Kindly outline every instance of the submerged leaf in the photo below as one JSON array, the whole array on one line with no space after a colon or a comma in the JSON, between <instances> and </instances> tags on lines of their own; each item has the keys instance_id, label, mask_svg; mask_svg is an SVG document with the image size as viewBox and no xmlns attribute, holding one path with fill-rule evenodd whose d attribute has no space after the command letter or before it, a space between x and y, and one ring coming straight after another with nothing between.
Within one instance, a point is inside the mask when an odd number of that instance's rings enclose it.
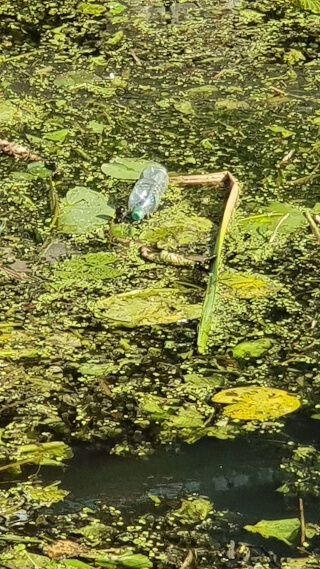
<instances>
[{"instance_id":1,"label":"submerged leaf","mask_svg":"<svg viewBox=\"0 0 320 569\"><path fill-rule=\"evenodd\" d=\"M232 353L234 358L238 359L253 358L257 358L263 355L272 347L272 343L270 339L266 338L261 338L261 339L250 341L246 341L242 342L233 348Z\"/></svg>"},{"instance_id":2,"label":"submerged leaf","mask_svg":"<svg viewBox=\"0 0 320 569\"><path fill-rule=\"evenodd\" d=\"M104 174L111 177L122 180L137 180L140 176L143 170L148 166L156 163L149 160L140 159L128 158L115 157L111 162L102 164L101 169Z\"/></svg>"},{"instance_id":3,"label":"submerged leaf","mask_svg":"<svg viewBox=\"0 0 320 569\"><path fill-rule=\"evenodd\" d=\"M85 233L101 226L106 225L106 220L104 217L110 218L114 216L115 210L108 203L108 197L100 193L81 186L78 186L68 191L65 201L62 205L58 220L58 228L60 232L67 233L73 233L78 234Z\"/></svg>"},{"instance_id":4,"label":"submerged leaf","mask_svg":"<svg viewBox=\"0 0 320 569\"><path fill-rule=\"evenodd\" d=\"M283 390L264 387L256 387L243 387L227 389L215 394L212 400L217 403L223 403L228 405L223 409L224 414L234 419L264 421L272 418L276 418L296 411L301 405L299 400L294 396L289 394Z\"/></svg>"},{"instance_id":5,"label":"submerged leaf","mask_svg":"<svg viewBox=\"0 0 320 569\"><path fill-rule=\"evenodd\" d=\"M289 519L269 520L262 520L254 525L248 525L244 526L245 529L253 533L258 533L267 539L270 538L275 538L282 541L288 545L292 545L295 541L300 527L300 523L299 519L295 518L287 518Z\"/></svg>"},{"instance_id":6,"label":"submerged leaf","mask_svg":"<svg viewBox=\"0 0 320 569\"><path fill-rule=\"evenodd\" d=\"M92 306L93 310L97 317L101 317L107 320L116 326L122 326L130 328L141 326L159 324L167 324L181 320L190 319L198 319L201 313L201 304L189 304L187 300L187 294L179 289L151 289L141 289L135 290L99 300Z\"/></svg>"},{"instance_id":7,"label":"submerged leaf","mask_svg":"<svg viewBox=\"0 0 320 569\"><path fill-rule=\"evenodd\" d=\"M17 111L16 107L9 101L0 101L0 123L6 122L4 123L6 123L12 120L14 117Z\"/></svg>"},{"instance_id":8,"label":"submerged leaf","mask_svg":"<svg viewBox=\"0 0 320 569\"><path fill-rule=\"evenodd\" d=\"M238 273L230 271L226 271L220 274L219 279L222 284L229 288L231 293L238 298L247 299L271 295L280 290L281 284L268 279L264 276L248 273Z\"/></svg>"},{"instance_id":9,"label":"submerged leaf","mask_svg":"<svg viewBox=\"0 0 320 569\"><path fill-rule=\"evenodd\" d=\"M177 510L173 512L173 515L181 519L182 523L191 524L195 524L200 523L205 520L213 509L213 507L211 503L208 499L199 497L201 498L183 499L182 502L181 507Z\"/></svg>"},{"instance_id":10,"label":"submerged leaf","mask_svg":"<svg viewBox=\"0 0 320 569\"><path fill-rule=\"evenodd\" d=\"M263 235L272 233L278 225L277 232L278 235L288 235L302 226L306 225L306 220L303 214L303 210L288 203L272 202L266 207L261 209L261 212L254 214L242 219L240 222L240 228L244 231L250 234L257 233Z\"/></svg>"}]
</instances>

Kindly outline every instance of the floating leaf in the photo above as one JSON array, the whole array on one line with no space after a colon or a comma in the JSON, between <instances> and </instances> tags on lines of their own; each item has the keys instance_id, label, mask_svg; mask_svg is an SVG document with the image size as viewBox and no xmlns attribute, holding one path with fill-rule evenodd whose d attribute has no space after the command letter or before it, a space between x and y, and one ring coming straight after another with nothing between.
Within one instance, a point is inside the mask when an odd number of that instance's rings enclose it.
<instances>
[{"instance_id":1,"label":"floating leaf","mask_svg":"<svg viewBox=\"0 0 320 569\"><path fill-rule=\"evenodd\" d=\"M188 374L184 376L184 380L186 383L199 388L211 389L223 386L225 382L225 376L218 374L213 374L209 376L204 376L200 374Z\"/></svg>"},{"instance_id":2,"label":"floating leaf","mask_svg":"<svg viewBox=\"0 0 320 569\"><path fill-rule=\"evenodd\" d=\"M258 533L267 539L270 538L275 538L282 541L288 545L293 545L297 537L298 532L300 527L300 521L296 518L287 518L289 519L269 520L260 520L257 524L253 525L248 525L244 526L245 529L253 533Z\"/></svg>"},{"instance_id":3,"label":"floating leaf","mask_svg":"<svg viewBox=\"0 0 320 569\"><path fill-rule=\"evenodd\" d=\"M96 558L95 559L95 564L110 567L128 567L132 569L149 569L153 567L153 563L149 559L148 557L142 554L136 554L129 550L124 553L122 552L109 554Z\"/></svg>"},{"instance_id":4,"label":"floating leaf","mask_svg":"<svg viewBox=\"0 0 320 569\"><path fill-rule=\"evenodd\" d=\"M320 14L320 1L318 0L293 0L293 3L300 8L304 10L310 11L316 14Z\"/></svg>"},{"instance_id":5,"label":"floating leaf","mask_svg":"<svg viewBox=\"0 0 320 569\"><path fill-rule=\"evenodd\" d=\"M195 113L195 111L190 101L178 101L174 103L174 108L179 112L186 115L194 115Z\"/></svg>"},{"instance_id":6,"label":"floating leaf","mask_svg":"<svg viewBox=\"0 0 320 569\"><path fill-rule=\"evenodd\" d=\"M190 405L186 408L179 409L178 414L170 417L169 421L170 425L176 428L182 429L184 428L191 429L204 426L204 418L202 414L197 409L196 405Z\"/></svg>"},{"instance_id":7,"label":"floating leaf","mask_svg":"<svg viewBox=\"0 0 320 569\"><path fill-rule=\"evenodd\" d=\"M50 169L46 168L44 163L42 162L31 162L27 167L28 171L32 178L39 178L41 179L46 178L52 176L52 172Z\"/></svg>"},{"instance_id":8,"label":"floating leaf","mask_svg":"<svg viewBox=\"0 0 320 569\"><path fill-rule=\"evenodd\" d=\"M104 124L99 122L95 120L91 120L90 122L89 120L88 126L91 131L96 134L102 134L103 130L104 130L105 126Z\"/></svg>"},{"instance_id":9,"label":"floating leaf","mask_svg":"<svg viewBox=\"0 0 320 569\"><path fill-rule=\"evenodd\" d=\"M101 226L106 225L106 221L103 216L110 218L114 216L114 208L110 207L108 203L108 197L100 193L81 186L78 186L68 191L65 201L62 205L58 220L58 228L60 232L67 233L73 233L78 234L85 233Z\"/></svg>"},{"instance_id":10,"label":"floating leaf","mask_svg":"<svg viewBox=\"0 0 320 569\"><path fill-rule=\"evenodd\" d=\"M220 274L219 279L220 283L224 285L230 289L230 293L238 298L247 299L266 296L274 294L281 289L281 284L266 278L266 277L255 274L247 273L239 273L230 271L226 271Z\"/></svg>"},{"instance_id":11,"label":"floating leaf","mask_svg":"<svg viewBox=\"0 0 320 569\"><path fill-rule=\"evenodd\" d=\"M55 142L64 142L65 139L69 133L69 129L61 129L54 131L44 134L43 137L48 140Z\"/></svg>"},{"instance_id":12,"label":"floating leaf","mask_svg":"<svg viewBox=\"0 0 320 569\"><path fill-rule=\"evenodd\" d=\"M291 558L281 559L281 569L319 569L319 564L318 559L308 556L310 557L295 558Z\"/></svg>"},{"instance_id":13,"label":"floating leaf","mask_svg":"<svg viewBox=\"0 0 320 569\"><path fill-rule=\"evenodd\" d=\"M269 130L277 134L281 134L284 139L291 137L294 133L293 131L289 131L289 130L279 125L271 125L266 127Z\"/></svg>"},{"instance_id":14,"label":"floating leaf","mask_svg":"<svg viewBox=\"0 0 320 569\"><path fill-rule=\"evenodd\" d=\"M173 515L181 519L182 523L191 524L195 524L200 523L205 520L212 511L213 507L211 503L208 499L202 498L194 498L190 499L183 499L182 502L181 507L177 510L173 512Z\"/></svg>"},{"instance_id":15,"label":"floating leaf","mask_svg":"<svg viewBox=\"0 0 320 569\"><path fill-rule=\"evenodd\" d=\"M229 111L244 110L250 110L250 106L246 101L242 101L232 98L228 98L224 99L219 99L215 104L216 109L220 109Z\"/></svg>"},{"instance_id":16,"label":"floating leaf","mask_svg":"<svg viewBox=\"0 0 320 569\"><path fill-rule=\"evenodd\" d=\"M16 107L9 101L0 101L0 123L4 123L9 122L13 119L17 111Z\"/></svg>"},{"instance_id":17,"label":"floating leaf","mask_svg":"<svg viewBox=\"0 0 320 569\"><path fill-rule=\"evenodd\" d=\"M50 506L63 500L69 493L68 491L58 488L57 485L60 482L56 482L46 486L39 485L31 486L28 492L28 498L36 502L41 506Z\"/></svg>"},{"instance_id":18,"label":"floating leaf","mask_svg":"<svg viewBox=\"0 0 320 569\"><path fill-rule=\"evenodd\" d=\"M170 217L165 219L161 218L158 224L154 221L153 225L142 230L139 237L142 242L156 243L158 247L162 249L179 245L185 245L194 242L199 242L205 235L206 239L212 227L212 222L207 218L200 216L190 216L186 215L181 212L171 214Z\"/></svg>"},{"instance_id":19,"label":"floating leaf","mask_svg":"<svg viewBox=\"0 0 320 569\"><path fill-rule=\"evenodd\" d=\"M139 326L159 324L167 324L181 320L190 319L198 319L201 313L201 304L189 304L187 300L187 294L179 289L151 289L140 289L120 294L99 300L92 306L94 312L97 316L106 319L116 326L123 326L129 328L133 328Z\"/></svg>"},{"instance_id":20,"label":"floating leaf","mask_svg":"<svg viewBox=\"0 0 320 569\"><path fill-rule=\"evenodd\" d=\"M277 235L288 235L302 226L306 225L306 221L302 209L287 203L272 202L267 207L262 208L261 212L249 216L240 220L240 228L244 231L251 234L256 233L261 235L270 234L277 228ZM283 223L279 223L282 219Z\"/></svg>"},{"instance_id":21,"label":"floating leaf","mask_svg":"<svg viewBox=\"0 0 320 569\"><path fill-rule=\"evenodd\" d=\"M90 15L94 15L98 16L105 12L106 8L106 7L100 4L93 3L89 2L80 2L76 8L84 14Z\"/></svg>"},{"instance_id":22,"label":"floating leaf","mask_svg":"<svg viewBox=\"0 0 320 569\"><path fill-rule=\"evenodd\" d=\"M111 162L102 164L101 169L104 174L121 180L137 180L140 176L143 170L148 166L152 164L156 164L155 162L139 159L126 158L116 157Z\"/></svg>"},{"instance_id":23,"label":"floating leaf","mask_svg":"<svg viewBox=\"0 0 320 569\"><path fill-rule=\"evenodd\" d=\"M250 341L246 341L242 342L233 348L232 352L234 359L258 358L266 353L272 346L272 341L267 338L261 338L261 339Z\"/></svg>"},{"instance_id":24,"label":"floating leaf","mask_svg":"<svg viewBox=\"0 0 320 569\"><path fill-rule=\"evenodd\" d=\"M218 91L217 87L210 85L205 85L203 86L195 87L187 90L186 93L190 98L207 98L214 93Z\"/></svg>"},{"instance_id":25,"label":"floating leaf","mask_svg":"<svg viewBox=\"0 0 320 569\"><path fill-rule=\"evenodd\" d=\"M93 82L96 79L98 79L94 74L87 71L70 71L59 75L55 78L54 83L56 86L60 86L68 88L82 85L84 84Z\"/></svg>"},{"instance_id":26,"label":"floating leaf","mask_svg":"<svg viewBox=\"0 0 320 569\"><path fill-rule=\"evenodd\" d=\"M243 387L227 389L215 394L212 400L217 403L228 404L224 409L224 414L234 419L249 420L257 420L264 421L272 418L276 418L296 411L300 406L300 401L294 396L289 394L283 390L275 389L264 387Z\"/></svg>"}]
</instances>

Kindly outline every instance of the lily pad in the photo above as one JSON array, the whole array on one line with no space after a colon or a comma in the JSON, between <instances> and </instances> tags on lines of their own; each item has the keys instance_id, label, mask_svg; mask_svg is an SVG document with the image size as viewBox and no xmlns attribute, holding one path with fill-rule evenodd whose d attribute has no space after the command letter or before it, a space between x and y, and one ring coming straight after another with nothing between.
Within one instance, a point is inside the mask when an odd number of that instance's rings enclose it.
<instances>
[{"instance_id":1,"label":"lily pad","mask_svg":"<svg viewBox=\"0 0 320 569\"><path fill-rule=\"evenodd\" d=\"M102 164L101 169L104 174L111 177L122 180L137 180L140 176L143 170L148 166L156 163L148 160L128 158L115 157L111 162Z\"/></svg>"},{"instance_id":2,"label":"lily pad","mask_svg":"<svg viewBox=\"0 0 320 569\"><path fill-rule=\"evenodd\" d=\"M239 273L230 271L226 271L220 274L219 279L220 283L227 287L230 291L230 295L236 296L237 298L248 299L259 297L268 296L277 292L281 289L281 284L266 278L266 277L255 274L247 273Z\"/></svg>"},{"instance_id":3,"label":"lily pad","mask_svg":"<svg viewBox=\"0 0 320 569\"><path fill-rule=\"evenodd\" d=\"M195 113L195 111L190 101L178 101L174 103L174 108L179 112L186 115L194 115Z\"/></svg>"},{"instance_id":4,"label":"lily pad","mask_svg":"<svg viewBox=\"0 0 320 569\"><path fill-rule=\"evenodd\" d=\"M183 320L196 319L200 317L202 304L188 304L187 294L178 289L151 289L139 289L98 300L92 307L96 316L107 320L115 326L123 326L129 328L159 324L167 324Z\"/></svg>"},{"instance_id":5,"label":"lily pad","mask_svg":"<svg viewBox=\"0 0 320 569\"><path fill-rule=\"evenodd\" d=\"M244 526L245 529L253 533L258 533L265 538L275 538L282 541L288 545L293 545L297 537L298 532L300 527L300 523L299 519L295 518L287 518L289 519L269 520L260 520L257 524L253 525L248 525Z\"/></svg>"},{"instance_id":6,"label":"lily pad","mask_svg":"<svg viewBox=\"0 0 320 569\"><path fill-rule=\"evenodd\" d=\"M273 202L263 209L259 213L248 216L240 221L240 228L244 231L250 234L257 233L261 235L270 234L278 227L277 231L277 235L288 235L299 228L307 224L302 209L287 203ZM282 220L281 224L278 223Z\"/></svg>"},{"instance_id":7,"label":"lily pad","mask_svg":"<svg viewBox=\"0 0 320 569\"><path fill-rule=\"evenodd\" d=\"M228 404L224 409L224 414L234 419L264 421L270 419L279 417L296 411L301 405L297 397L289 394L284 390L262 387L243 387L227 389L215 394L212 400L217 403Z\"/></svg>"},{"instance_id":8,"label":"lily pad","mask_svg":"<svg viewBox=\"0 0 320 569\"><path fill-rule=\"evenodd\" d=\"M267 338L262 338L257 340L249 341L242 342L233 348L232 352L234 358L239 359L254 358L258 358L266 353L272 346L272 341Z\"/></svg>"},{"instance_id":9,"label":"lily pad","mask_svg":"<svg viewBox=\"0 0 320 569\"><path fill-rule=\"evenodd\" d=\"M48 140L55 142L61 142L63 143L69 132L69 129L60 129L55 131L54 131L44 134L44 136L43 137Z\"/></svg>"},{"instance_id":10,"label":"lily pad","mask_svg":"<svg viewBox=\"0 0 320 569\"><path fill-rule=\"evenodd\" d=\"M80 186L78 186L68 191L66 198L62 206L58 221L58 228L60 232L67 233L82 234L107 224L108 218L114 217L115 210L108 204L108 197L93 190Z\"/></svg>"},{"instance_id":11,"label":"lily pad","mask_svg":"<svg viewBox=\"0 0 320 569\"><path fill-rule=\"evenodd\" d=\"M0 101L0 123L4 123L9 122L13 119L17 111L16 107L9 101Z\"/></svg>"},{"instance_id":12,"label":"lily pad","mask_svg":"<svg viewBox=\"0 0 320 569\"><path fill-rule=\"evenodd\" d=\"M76 8L84 14L91 15L100 15L106 11L106 7L100 4L88 2L80 2Z\"/></svg>"}]
</instances>

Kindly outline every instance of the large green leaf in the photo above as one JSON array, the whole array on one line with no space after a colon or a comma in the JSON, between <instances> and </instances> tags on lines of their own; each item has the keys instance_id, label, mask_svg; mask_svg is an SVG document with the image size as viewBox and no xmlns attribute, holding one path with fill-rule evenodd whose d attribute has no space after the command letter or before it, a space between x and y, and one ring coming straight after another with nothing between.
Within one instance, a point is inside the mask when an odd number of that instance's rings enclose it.
<instances>
[{"instance_id":1,"label":"large green leaf","mask_svg":"<svg viewBox=\"0 0 320 569\"><path fill-rule=\"evenodd\" d=\"M86 233L101 226L106 225L107 222L105 218L110 218L114 216L115 209L108 204L108 197L100 193L82 186L78 186L68 191L65 201L62 205L58 220L58 231L65 233L70 233L79 234Z\"/></svg>"},{"instance_id":2,"label":"large green leaf","mask_svg":"<svg viewBox=\"0 0 320 569\"><path fill-rule=\"evenodd\" d=\"M267 338L260 338L260 339L249 341L245 341L240 343L232 349L233 357L237 359L258 358L266 353L272 346L272 341Z\"/></svg>"},{"instance_id":3,"label":"large green leaf","mask_svg":"<svg viewBox=\"0 0 320 569\"><path fill-rule=\"evenodd\" d=\"M189 304L187 294L179 289L151 289L139 289L109 297L100 299L90 307L94 312L97 317L108 320L109 324L131 328L148 325L161 324L167 324L181 320L192 319L196 319L200 317L201 311L201 304Z\"/></svg>"},{"instance_id":4,"label":"large green leaf","mask_svg":"<svg viewBox=\"0 0 320 569\"><path fill-rule=\"evenodd\" d=\"M122 180L137 180L140 176L143 170L148 166L156 163L149 160L140 159L128 158L115 157L111 162L102 164L101 169L103 173L114 178Z\"/></svg>"},{"instance_id":5,"label":"large green leaf","mask_svg":"<svg viewBox=\"0 0 320 569\"><path fill-rule=\"evenodd\" d=\"M284 542L288 545L292 545L295 541L300 527L300 523L299 519L295 518L287 518L289 519L267 520L260 520L257 524L253 525L248 525L244 526L247 531L254 533L258 533L265 538L275 538Z\"/></svg>"}]
</instances>

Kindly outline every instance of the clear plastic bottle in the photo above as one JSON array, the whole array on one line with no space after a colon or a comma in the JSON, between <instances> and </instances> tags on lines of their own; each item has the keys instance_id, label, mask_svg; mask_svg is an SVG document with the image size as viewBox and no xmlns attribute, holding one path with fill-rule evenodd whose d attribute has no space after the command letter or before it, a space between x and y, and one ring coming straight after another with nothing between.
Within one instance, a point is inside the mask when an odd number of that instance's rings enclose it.
<instances>
[{"instance_id":1,"label":"clear plastic bottle","mask_svg":"<svg viewBox=\"0 0 320 569\"><path fill-rule=\"evenodd\" d=\"M128 208L131 215L132 220L137 221L154 212L158 207L161 199L167 188L169 181L169 177L166 169L161 164L152 164L144 169L139 179L134 186L129 198Z\"/></svg>"}]
</instances>

